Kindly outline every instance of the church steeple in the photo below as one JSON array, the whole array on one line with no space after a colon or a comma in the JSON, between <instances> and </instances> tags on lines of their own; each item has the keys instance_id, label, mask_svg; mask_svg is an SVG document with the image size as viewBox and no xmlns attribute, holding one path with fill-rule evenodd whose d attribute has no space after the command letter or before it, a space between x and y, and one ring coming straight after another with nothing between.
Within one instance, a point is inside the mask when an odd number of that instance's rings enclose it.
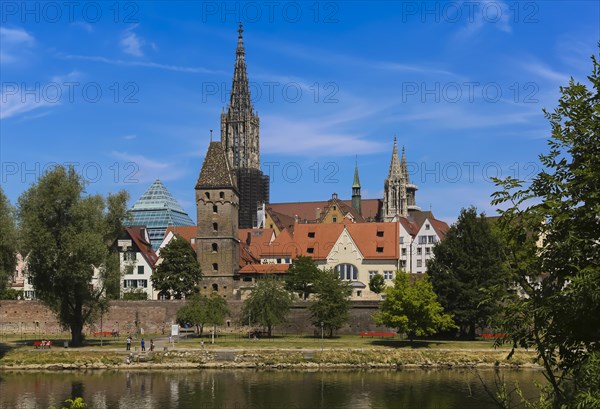
<instances>
[{"instance_id":1,"label":"church steeple","mask_svg":"<svg viewBox=\"0 0 600 409\"><path fill-rule=\"evenodd\" d=\"M406 156L405 152L405 148L403 145L402 150L402 154L401 161L400 165L403 178L405 179L406 183L410 183L409 178L407 167Z\"/></svg>"},{"instance_id":2,"label":"church steeple","mask_svg":"<svg viewBox=\"0 0 600 409\"><path fill-rule=\"evenodd\" d=\"M238 30L238 38L230 98L226 111L221 114L221 140L231 167L235 170L247 168L260 169L259 124L259 119L252 106L245 57L245 51L242 34L244 30L240 22Z\"/></svg>"},{"instance_id":3,"label":"church steeple","mask_svg":"<svg viewBox=\"0 0 600 409\"><path fill-rule=\"evenodd\" d=\"M392 179L400 178L401 176L401 170L400 163L398 159L398 152L397 148L396 137L394 137L394 142L391 161L388 175L388 179Z\"/></svg>"},{"instance_id":4,"label":"church steeple","mask_svg":"<svg viewBox=\"0 0 600 409\"><path fill-rule=\"evenodd\" d=\"M352 189L352 207L357 210L360 215L361 213L361 194L360 190L361 188L359 179L358 166L357 160L356 162L353 182Z\"/></svg>"},{"instance_id":5,"label":"church steeple","mask_svg":"<svg viewBox=\"0 0 600 409\"><path fill-rule=\"evenodd\" d=\"M385 181L384 188L383 220L387 222L396 220L398 216L404 217L408 217L407 184L406 174L407 176L405 155L403 150L403 165L399 162L396 138L394 136L394 143L392 153L392 157L388 177Z\"/></svg>"}]
</instances>

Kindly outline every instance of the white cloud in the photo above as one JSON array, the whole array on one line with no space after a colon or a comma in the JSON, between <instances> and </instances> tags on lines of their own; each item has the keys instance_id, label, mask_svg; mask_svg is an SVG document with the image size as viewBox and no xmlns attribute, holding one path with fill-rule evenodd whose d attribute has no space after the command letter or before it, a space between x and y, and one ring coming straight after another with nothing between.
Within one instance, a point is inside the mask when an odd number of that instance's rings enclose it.
<instances>
[{"instance_id":1,"label":"white cloud","mask_svg":"<svg viewBox=\"0 0 600 409\"><path fill-rule=\"evenodd\" d=\"M21 29L13 29L4 27L0 27L0 63L14 63L20 60L20 54L21 54L28 49L34 46L35 40L33 36L26 31Z\"/></svg>"},{"instance_id":2,"label":"white cloud","mask_svg":"<svg viewBox=\"0 0 600 409\"><path fill-rule=\"evenodd\" d=\"M135 167L135 171L131 176L132 179L142 183L152 182L158 178L165 181L176 180L182 177L186 173L176 164L152 159L142 155L123 152L114 151L110 154L118 160L128 163L132 163Z\"/></svg>"},{"instance_id":3,"label":"white cloud","mask_svg":"<svg viewBox=\"0 0 600 409\"><path fill-rule=\"evenodd\" d=\"M137 57L142 57L143 55L142 47L146 42L133 31L137 26L137 24L126 30L121 37L120 44L123 52L130 55Z\"/></svg>"},{"instance_id":4,"label":"white cloud","mask_svg":"<svg viewBox=\"0 0 600 409\"><path fill-rule=\"evenodd\" d=\"M128 140L132 140L136 138L138 136L134 134L128 134L123 137L123 139Z\"/></svg>"},{"instance_id":5,"label":"white cloud","mask_svg":"<svg viewBox=\"0 0 600 409\"><path fill-rule=\"evenodd\" d=\"M73 22L72 25L74 27L82 29L88 32L93 32L94 30L93 26L89 23L81 21L76 21L78 22Z\"/></svg>"},{"instance_id":6,"label":"white cloud","mask_svg":"<svg viewBox=\"0 0 600 409\"><path fill-rule=\"evenodd\" d=\"M5 84L3 86L3 93L0 93L0 119L7 119L13 117L44 107L52 106L56 106L60 103L57 101L50 101L46 100L39 95L24 93L21 88L16 83L12 84Z\"/></svg>"}]
</instances>

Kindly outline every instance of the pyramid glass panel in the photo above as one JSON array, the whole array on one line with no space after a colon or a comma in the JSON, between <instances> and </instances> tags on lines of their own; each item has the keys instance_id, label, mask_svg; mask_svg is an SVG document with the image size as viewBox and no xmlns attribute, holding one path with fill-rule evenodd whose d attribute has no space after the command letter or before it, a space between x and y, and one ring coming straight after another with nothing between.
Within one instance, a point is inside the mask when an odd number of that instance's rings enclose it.
<instances>
[{"instance_id":1,"label":"pyramid glass panel","mask_svg":"<svg viewBox=\"0 0 600 409\"><path fill-rule=\"evenodd\" d=\"M139 199L135 202L133 206L128 212L130 219L124 224L128 226L146 226L153 248L157 250L163 238L168 226L193 226L195 224L181 206L166 188L162 182L157 179Z\"/></svg>"}]
</instances>

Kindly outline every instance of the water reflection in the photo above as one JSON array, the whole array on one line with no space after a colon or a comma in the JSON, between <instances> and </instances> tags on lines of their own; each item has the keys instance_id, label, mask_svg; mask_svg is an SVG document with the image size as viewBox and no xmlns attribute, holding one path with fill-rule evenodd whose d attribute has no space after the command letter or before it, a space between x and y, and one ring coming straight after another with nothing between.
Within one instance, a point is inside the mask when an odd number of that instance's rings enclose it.
<instances>
[{"instance_id":1,"label":"water reflection","mask_svg":"<svg viewBox=\"0 0 600 409\"><path fill-rule=\"evenodd\" d=\"M0 381L0 408L47 408L52 405L59 406L67 398L83 396L90 408L218 408L225 409L258 408L324 408L492 408L493 404L485 392L479 375L490 389L495 389L494 370L472 370L429 370L379 371L264 371L242 370L211 370L183 371L173 370L164 372L152 371L34 372L4 372ZM537 393L533 382L542 380L541 372L529 371L501 371L508 383L519 382L526 395L533 396Z\"/></svg>"}]
</instances>

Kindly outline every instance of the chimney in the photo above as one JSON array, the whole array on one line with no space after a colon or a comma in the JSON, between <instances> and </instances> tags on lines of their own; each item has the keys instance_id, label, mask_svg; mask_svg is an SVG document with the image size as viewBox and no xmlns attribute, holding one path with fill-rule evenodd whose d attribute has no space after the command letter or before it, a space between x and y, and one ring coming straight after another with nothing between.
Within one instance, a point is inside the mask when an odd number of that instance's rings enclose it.
<instances>
[{"instance_id":1,"label":"chimney","mask_svg":"<svg viewBox=\"0 0 600 409\"><path fill-rule=\"evenodd\" d=\"M316 215L316 220L319 220L321 215L321 208L316 208L316 212L315 217Z\"/></svg>"},{"instance_id":2,"label":"chimney","mask_svg":"<svg viewBox=\"0 0 600 409\"><path fill-rule=\"evenodd\" d=\"M249 231L250 232L247 232L246 243L249 247L251 243L251 232Z\"/></svg>"}]
</instances>

